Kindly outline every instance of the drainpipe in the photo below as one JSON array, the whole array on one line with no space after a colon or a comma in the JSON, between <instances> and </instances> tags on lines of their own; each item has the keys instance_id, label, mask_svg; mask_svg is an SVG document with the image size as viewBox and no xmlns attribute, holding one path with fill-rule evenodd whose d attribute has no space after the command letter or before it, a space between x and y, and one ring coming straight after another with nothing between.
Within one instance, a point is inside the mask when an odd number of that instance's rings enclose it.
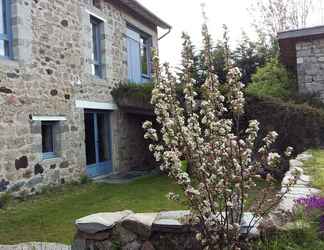
<instances>
[{"instance_id":1,"label":"drainpipe","mask_svg":"<svg viewBox=\"0 0 324 250\"><path fill-rule=\"evenodd\" d=\"M169 34L171 33L172 27L169 27L168 31L163 35L157 39L160 41L161 40Z\"/></svg>"}]
</instances>

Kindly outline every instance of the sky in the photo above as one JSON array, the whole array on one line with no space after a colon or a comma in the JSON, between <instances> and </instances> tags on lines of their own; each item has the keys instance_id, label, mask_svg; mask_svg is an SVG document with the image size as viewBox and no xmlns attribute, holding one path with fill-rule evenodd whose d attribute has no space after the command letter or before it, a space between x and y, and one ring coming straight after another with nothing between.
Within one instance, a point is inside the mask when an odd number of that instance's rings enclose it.
<instances>
[{"instance_id":1,"label":"sky","mask_svg":"<svg viewBox=\"0 0 324 250\"><path fill-rule=\"evenodd\" d=\"M161 61L164 62L166 61L171 63L171 65L175 66L180 63L181 42L181 33L184 31L190 34L194 43L198 48L201 43L201 25L203 21L201 13L201 4L203 1L206 5L205 9L208 17L208 23L210 32L215 40L222 38L222 25L225 24L229 27L231 43L234 44L240 39L243 29L252 39L255 38L255 34L252 23L253 23L253 19L249 10L255 0L137 0L148 8L173 27L172 31L169 35L162 39L159 43ZM323 20L317 15L312 15L311 25L319 25ZM160 35L164 34L166 30L159 30ZM324 2L324 0L317 0L321 3Z\"/></svg>"}]
</instances>

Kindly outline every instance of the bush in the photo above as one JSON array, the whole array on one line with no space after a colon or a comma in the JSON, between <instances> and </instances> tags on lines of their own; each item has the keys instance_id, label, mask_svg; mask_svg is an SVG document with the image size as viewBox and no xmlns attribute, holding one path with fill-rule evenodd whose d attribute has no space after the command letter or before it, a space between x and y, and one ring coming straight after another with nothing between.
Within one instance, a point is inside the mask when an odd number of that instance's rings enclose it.
<instances>
[{"instance_id":1,"label":"bush","mask_svg":"<svg viewBox=\"0 0 324 250\"><path fill-rule=\"evenodd\" d=\"M278 98L264 97L249 95L247 98L246 117L243 119L257 119L261 124L261 136L272 130L277 131L279 135L279 138L276 144L276 149L282 152L289 146L294 147L296 155L310 148L320 146L323 141L324 131L324 111L321 109L317 109L305 104L298 104L291 102L284 101Z\"/></svg>"},{"instance_id":2,"label":"bush","mask_svg":"<svg viewBox=\"0 0 324 250\"><path fill-rule=\"evenodd\" d=\"M285 151L287 146L293 146L296 154L300 153L310 148L319 147L324 140L324 109L318 108L324 106L319 103L315 105L304 103L304 99L300 98L299 101L277 98L263 95L247 94L246 113L243 119L247 121L251 119L257 119L261 124L261 134L260 138L265 136L267 132L274 130L278 132L280 136L275 146L277 150L281 152ZM153 85L149 84L135 85L137 84L127 84L125 85L121 85L115 89L113 95L117 103L121 102L124 99L136 100L135 103L141 103L141 106L151 107L150 102ZM305 97L307 100L312 99L309 97ZM150 111L153 116L153 110ZM262 143L260 140L259 145Z\"/></svg>"},{"instance_id":3,"label":"bush","mask_svg":"<svg viewBox=\"0 0 324 250\"><path fill-rule=\"evenodd\" d=\"M92 181L88 176L84 175L83 174L80 178L80 184L83 185L87 184L92 182Z\"/></svg>"},{"instance_id":4,"label":"bush","mask_svg":"<svg viewBox=\"0 0 324 250\"><path fill-rule=\"evenodd\" d=\"M140 101L148 103L150 103L151 93L153 89L153 84L151 83L144 83L140 84L132 83L128 83L126 84L121 84L115 87L112 91L112 95L117 103L121 102L124 98L135 98Z\"/></svg>"},{"instance_id":5,"label":"bush","mask_svg":"<svg viewBox=\"0 0 324 250\"><path fill-rule=\"evenodd\" d=\"M12 197L10 193L4 193L0 195L0 209L2 209L6 208L12 199Z\"/></svg>"},{"instance_id":6,"label":"bush","mask_svg":"<svg viewBox=\"0 0 324 250\"><path fill-rule=\"evenodd\" d=\"M257 72L252 76L252 82L248 86L246 90L248 94L251 94L259 96L270 96L274 97L287 98L291 96L295 92L296 86L296 81L294 76L286 70L286 68L279 62L277 58L272 58L264 67L258 68Z\"/></svg>"}]
</instances>

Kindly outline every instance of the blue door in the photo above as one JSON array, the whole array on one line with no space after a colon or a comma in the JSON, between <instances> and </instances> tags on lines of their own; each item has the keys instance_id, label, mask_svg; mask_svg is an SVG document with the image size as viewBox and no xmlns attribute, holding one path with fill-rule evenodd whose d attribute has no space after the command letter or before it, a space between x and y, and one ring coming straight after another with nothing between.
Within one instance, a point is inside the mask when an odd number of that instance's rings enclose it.
<instances>
[{"instance_id":1,"label":"blue door","mask_svg":"<svg viewBox=\"0 0 324 250\"><path fill-rule=\"evenodd\" d=\"M110 117L110 112L85 111L85 138L86 150L87 172L88 177L96 177L108 174L112 172L112 159L111 140Z\"/></svg>"}]
</instances>

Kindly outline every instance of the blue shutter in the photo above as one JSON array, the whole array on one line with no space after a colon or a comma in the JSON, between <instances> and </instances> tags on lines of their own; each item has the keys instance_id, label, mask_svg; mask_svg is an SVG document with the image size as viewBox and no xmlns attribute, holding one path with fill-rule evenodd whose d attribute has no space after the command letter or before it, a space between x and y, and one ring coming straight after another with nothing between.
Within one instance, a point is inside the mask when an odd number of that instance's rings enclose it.
<instances>
[{"instance_id":1,"label":"blue shutter","mask_svg":"<svg viewBox=\"0 0 324 250\"><path fill-rule=\"evenodd\" d=\"M140 35L136 32L128 28L127 33L127 41L128 61L128 79L130 82L137 83L141 83L142 79L141 74L140 51Z\"/></svg>"}]
</instances>

